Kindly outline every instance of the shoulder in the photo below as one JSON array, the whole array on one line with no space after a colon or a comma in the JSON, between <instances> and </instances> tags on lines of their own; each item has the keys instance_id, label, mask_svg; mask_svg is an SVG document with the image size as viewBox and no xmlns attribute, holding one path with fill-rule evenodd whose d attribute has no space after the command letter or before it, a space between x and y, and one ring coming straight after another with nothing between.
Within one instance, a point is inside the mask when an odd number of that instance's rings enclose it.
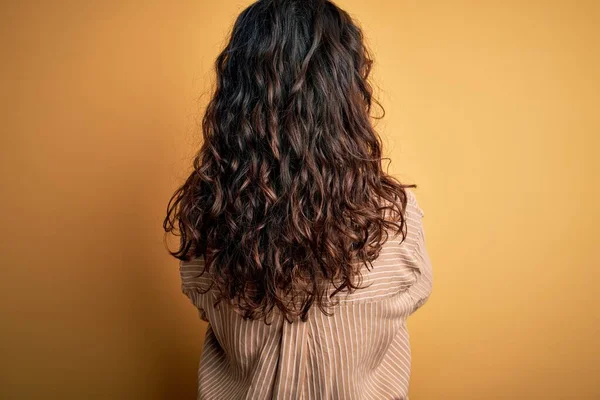
<instances>
[{"instance_id":1,"label":"shoulder","mask_svg":"<svg viewBox=\"0 0 600 400\"><path fill-rule=\"evenodd\" d=\"M179 266L182 288L185 292L190 290L203 292L209 290L212 283L211 274L205 270L204 256L200 256L189 261L180 261Z\"/></svg>"},{"instance_id":2,"label":"shoulder","mask_svg":"<svg viewBox=\"0 0 600 400\"><path fill-rule=\"evenodd\" d=\"M406 213L409 214L413 214L422 217L424 216L424 212L422 208L421 208L416 195L413 190L409 189L405 189L407 197L407 206Z\"/></svg>"},{"instance_id":3,"label":"shoulder","mask_svg":"<svg viewBox=\"0 0 600 400\"><path fill-rule=\"evenodd\" d=\"M416 195L414 191L410 188L404 188L404 190L406 201L405 209L403 211L404 216L415 216L422 217L424 216L424 212L420 205ZM392 207L392 203L388 199L384 199L381 204L388 209ZM390 215L386 209L386 219Z\"/></svg>"}]
</instances>

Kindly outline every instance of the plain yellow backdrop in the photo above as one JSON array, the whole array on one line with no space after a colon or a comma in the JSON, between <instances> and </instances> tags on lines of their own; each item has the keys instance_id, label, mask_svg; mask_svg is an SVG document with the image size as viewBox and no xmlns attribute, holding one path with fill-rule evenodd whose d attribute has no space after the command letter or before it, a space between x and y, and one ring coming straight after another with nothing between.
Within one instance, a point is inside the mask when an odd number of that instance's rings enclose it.
<instances>
[{"instance_id":1,"label":"plain yellow backdrop","mask_svg":"<svg viewBox=\"0 0 600 400\"><path fill-rule=\"evenodd\" d=\"M428 303L409 322L413 351L411 400L498 399L600 399L600 309L599 292L600 185L600 4L593 1L435 1L345 0L338 3L358 19L375 54L373 81L387 116L376 124L392 162L388 171L420 188L415 191L425 214L426 239L435 271L434 291ZM1 261L0 399L192 399L205 326L180 291L176 261L164 249L162 225L168 199L189 172L191 159L200 142L198 123L213 77L212 64L236 16L249 2L190 0L154 1L45 1L1 2L1 88Z\"/></svg>"}]
</instances>

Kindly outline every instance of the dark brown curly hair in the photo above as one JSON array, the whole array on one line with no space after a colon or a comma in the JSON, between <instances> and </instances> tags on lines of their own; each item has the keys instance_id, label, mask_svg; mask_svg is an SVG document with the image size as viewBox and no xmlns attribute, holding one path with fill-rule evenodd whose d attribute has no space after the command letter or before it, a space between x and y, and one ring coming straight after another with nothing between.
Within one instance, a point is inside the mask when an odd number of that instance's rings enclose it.
<instances>
[{"instance_id":1,"label":"dark brown curly hair","mask_svg":"<svg viewBox=\"0 0 600 400\"><path fill-rule=\"evenodd\" d=\"M170 254L184 262L204 256L205 272L209 273L219 292L215 305L225 298L243 318L266 319L276 305L289 321L307 318L307 312L315 302L326 315L326 305L335 294L345 288L351 292L361 287L361 266L371 268L391 230L406 238L404 210L408 201L405 189L417 185L404 185L382 170L382 142L371 123L371 106L375 101L368 78L373 64L361 30L348 13L328 0L259 0L241 12L232 29L228 43L216 60L216 87L202 120L203 143L193 162L193 171L169 202L163 229L180 237L180 249ZM332 295L326 295L330 284L336 288Z\"/></svg>"}]
</instances>

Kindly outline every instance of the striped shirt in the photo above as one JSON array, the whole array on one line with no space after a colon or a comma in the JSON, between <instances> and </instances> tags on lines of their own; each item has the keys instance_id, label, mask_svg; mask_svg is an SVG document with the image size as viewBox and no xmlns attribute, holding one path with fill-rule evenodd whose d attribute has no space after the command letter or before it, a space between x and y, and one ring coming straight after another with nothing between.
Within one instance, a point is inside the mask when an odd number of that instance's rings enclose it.
<instances>
[{"instance_id":1,"label":"striped shirt","mask_svg":"<svg viewBox=\"0 0 600 400\"><path fill-rule=\"evenodd\" d=\"M408 200L405 214L407 223L407 238L400 244L400 235L391 236L383 246L370 271L364 268L362 286L369 286L350 293L344 291L337 293L340 305L330 310L331 316L326 316L315 305L310 309L308 321L288 323L275 306L271 325L266 325L263 320L245 320L223 301L213 308L214 293L202 294L197 290L211 284L207 274L200 276L203 266L202 258L180 263L180 273L183 293L190 299L208 325L198 372L198 399L214 400L231 399L312 399L316 400L335 399L407 399L411 364L411 354L406 321L408 316L425 303L432 290L432 266L426 249L422 220L424 213L417 203L414 193L407 188Z\"/></svg>"}]
</instances>

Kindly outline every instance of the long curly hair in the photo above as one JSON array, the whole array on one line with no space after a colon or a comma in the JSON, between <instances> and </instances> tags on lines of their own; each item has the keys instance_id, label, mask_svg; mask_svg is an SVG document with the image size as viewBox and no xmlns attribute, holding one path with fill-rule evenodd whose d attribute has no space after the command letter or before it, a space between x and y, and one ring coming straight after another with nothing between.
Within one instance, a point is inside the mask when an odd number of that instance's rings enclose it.
<instances>
[{"instance_id":1,"label":"long curly hair","mask_svg":"<svg viewBox=\"0 0 600 400\"><path fill-rule=\"evenodd\" d=\"M371 268L390 232L406 237L404 211L407 201L406 185L383 171L382 164L382 142L371 123L371 106L375 101L369 78L372 62L361 30L348 13L328 0L259 0L241 12L234 24L227 44L216 60L216 88L202 118L203 143L193 161L193 172L170 199L163 226L166 232L180 236L180 249L169 253L183 262L203 256L205 272L209 273L218 293L214 306L225 298L245 319L265 319L276 306L288 321L306 320L308 311L315 303L328 316L327 307L338 303L330 301L335 294L345 289L351 292L360 288L362 267Z\"/></svg>"}]
</instances>

